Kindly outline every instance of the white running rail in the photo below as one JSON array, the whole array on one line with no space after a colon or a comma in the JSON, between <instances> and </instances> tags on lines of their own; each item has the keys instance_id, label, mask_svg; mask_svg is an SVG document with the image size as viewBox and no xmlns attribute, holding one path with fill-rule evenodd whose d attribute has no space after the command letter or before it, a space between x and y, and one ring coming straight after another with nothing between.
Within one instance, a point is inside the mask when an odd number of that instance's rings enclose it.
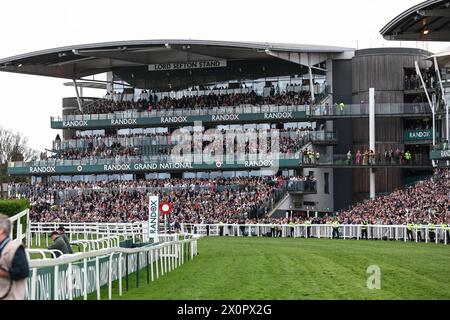
<instances>
[{"instance_id":1,"label":"white running rail","mask_svg":"<svg viewBox=\"0 0 450 320\"><path fill-rule=\"evenodd\" d=\"M246 224L242 225L236 224L181 224L181 231L206 236L254 236L258 237L267 236L282 237L305 238L332 238L333 230L333 225L329 224L311 224L313 225L297 224L292 225L286 224ZM414 228L408 237L407 225L367 225L367 233L368 239L387 240L413 241L418 242L421 240L427 243L431 242L448 244L450 241L449 233L450 229L436 224L434 231L434 240L428 226L424 225L419 228ZM342 224L338 227L340 238L361 240L362 236L362 229L363 225L351 224Z\"/></svg>"},{"instance_id":2,"label":"white running rail","mask_svg":"<svg viewBox=\"0 0 450 320\"><path fill-rule=\"evenodd\" d=\"M38 259L30 260L31 275L28 279L27 300L70 300L81 297L86 300L89 294L95 292L99 301L101 297L101 286L107 286L107 297L112 300L112 282L118 280L118 293L120 297L123 293L123 280L124 276L128 284L128 275L136 271L139 280L139 271L146 267L147 275L147 282L149 283L180 266L187 261L193 259L197 254L197 241L200 236L184 235L185 240L178 240L179 235L167 237L176 240L143 247L131 248L114 247L62 256L54 259Z\"/></svg>"}]
</instances>

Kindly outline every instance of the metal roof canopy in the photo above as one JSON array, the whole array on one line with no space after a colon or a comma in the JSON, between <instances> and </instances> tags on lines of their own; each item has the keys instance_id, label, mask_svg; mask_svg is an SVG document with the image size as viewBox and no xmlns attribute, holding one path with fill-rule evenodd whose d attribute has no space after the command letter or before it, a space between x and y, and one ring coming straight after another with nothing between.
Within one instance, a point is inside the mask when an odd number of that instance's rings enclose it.
<instances>
[{"instance_id":1,"label":"metal roof canopy","mask_svg":"<svg viewBox=\"0 0 450 320\"><path fill-rule=\"evenodd\" d=\"M0 60L0 71L20 73L69 79L78 79L96 74L112 71L115 77L129 83L138 88L163 88L169 83L175 83L174 87L185 87L189 84L202 84L222 81L243 79L255 79L273 76L285 75L288 71L295 74L306 73L309 68L325 61L329 58L335 58L347 52L354 52L351 48L312 45L284 44L276 43L213 41L202 40L137 40L129 41L110 42L70 46L28 53ZM219 68L197 69L162 71L149 71L147 65L174 62L201 61L203 60L227 60L227 66ZM302 66L297 72L291 72L296 68L291 64L298 64ZM325 70L313 69L320 73Z\"/></svg>"},{"instance_id":2,"label":"metal roof canopy","mask_svg":"<svg viewBox=\"0 0 450 320\"><path fill-rule=\"evenodd\" d=\"M91 80L89 81L77 81L76 84L79 88L100 89L105 90L107 89L107 83L105 82L103 83ZM74 82L67 82L63 83L64 86L73 87L75 86Z\"/></svg>"},{"instance_id":3,"label":"metal roof canopy","mask_svg":"<svg viewBox=\"0 0 450 320\"><path fill-rule=\"evenodd\" d=\"M450 46L443 51L439 53L432 55L427 59L433 61L435 56L440 67L450 67Z\"/></svg>"},{"instance_id":4,"label":"metal roof canopy","mask_svg":"<svg viewBox=\"0 0 450 320\"><path fill-rule=\"evenodd\" d=\"M380 32L383 37L387 40L395 40L400 41L404 40L417 41L450 41L450 0L428 0L417 5L407 10L399 15L387 24Z\"/></svg>"}]
</instances>

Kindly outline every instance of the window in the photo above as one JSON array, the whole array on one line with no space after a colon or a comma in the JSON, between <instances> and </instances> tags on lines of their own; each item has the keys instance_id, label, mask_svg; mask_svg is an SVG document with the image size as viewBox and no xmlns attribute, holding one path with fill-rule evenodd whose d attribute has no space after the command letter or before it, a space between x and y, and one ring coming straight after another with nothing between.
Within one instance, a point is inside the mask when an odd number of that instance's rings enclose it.
<instances>
[{"instance_id":1,"label":"window","mask_svg":"<svg viewBox=\"0 0 450 320\"><path fill-rule=\"evenodd\" d=\"M330 173L326 172L324 174L324 192L325 194L329 194L330 193L329 186L329 174Z\"/></svg>"}]
</instances>

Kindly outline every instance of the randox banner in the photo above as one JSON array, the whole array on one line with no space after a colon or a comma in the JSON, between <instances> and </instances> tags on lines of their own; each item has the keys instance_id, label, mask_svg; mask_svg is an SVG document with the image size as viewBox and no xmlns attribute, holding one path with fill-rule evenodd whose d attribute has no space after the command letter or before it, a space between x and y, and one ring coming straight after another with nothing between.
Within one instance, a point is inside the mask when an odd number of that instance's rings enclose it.
<instances>
[{"instance_id":1,"label":"randox banner","mask_svg":"<svg viewBox=\"0 0 450 320\"><path fill-rule=\"evenodd\" d=\"M422 140L427 141L432 140L432 129L419 129L417 130L408 130L404 132L404 141L420 141Z\"/></svg>"},{"instance_id":2,"label":"randox banner","mask_svg":"<svg viewBox=\"0 0 450 320\"><path fill-rule=\"evenodd\" d=\"M158 235L159 231L159 197L157 196L149 196L149 237L153 237L155 243L159 241Z\"/></svg>"}]
</instances>

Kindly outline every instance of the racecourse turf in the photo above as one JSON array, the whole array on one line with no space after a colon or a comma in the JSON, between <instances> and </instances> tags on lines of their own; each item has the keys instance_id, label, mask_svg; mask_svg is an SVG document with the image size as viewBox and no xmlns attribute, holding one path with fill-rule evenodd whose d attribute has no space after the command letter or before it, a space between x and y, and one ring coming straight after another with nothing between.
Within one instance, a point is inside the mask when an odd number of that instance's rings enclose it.
<instances>
[{"instance_id":1,"label":"racecourse turf","mask_svg":"<svg viewBox=\"0 0 450 320\"><path fill-rule=\"evenodd\" d=\"M399 241L367 241L316 239L211 237L198 240L199 256L147 285L145 268L140 272L140 287L136 289L136 280L135 275L130 276L128 292L124 289L122 297L119 297L117 282L113 285L113 299L303 299L450 299L450 245L417 243L406 243ZM377 290L368 290L367 285L368 274L366 269L372 265L377 265L381 272L381 288ZM102 288L102 299L107 299L107 290ZM95 295L90 294L90 298L95 300Z\"/></svg>"}]
</instances>

